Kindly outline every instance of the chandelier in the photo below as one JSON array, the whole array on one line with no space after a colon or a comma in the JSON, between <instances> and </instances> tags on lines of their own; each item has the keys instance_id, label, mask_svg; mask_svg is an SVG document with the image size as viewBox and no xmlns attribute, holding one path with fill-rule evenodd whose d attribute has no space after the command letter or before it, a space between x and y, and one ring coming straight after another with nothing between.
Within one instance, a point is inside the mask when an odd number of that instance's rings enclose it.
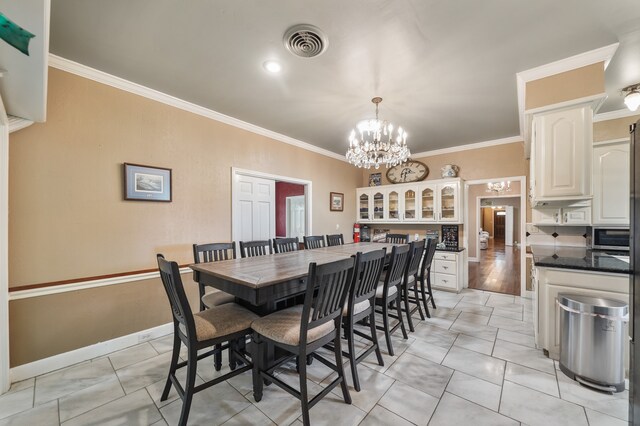
<instances>
[{"instance_id":1,"label":"chandelier","mask_svg":"<svg viewBox=\"0 0 640 426\"><path fill-rule=\"evenodd\" d=\"M347 150L346 157L349 163L361 168L369 168L373 166L376 170L383 164L389 167L403 163L409 158L410 152L406 144L407 132L400 127L394 132L394 125L385 121L378 120L378 111L379 105L382 101L382 97L375 97L371 100L376 106L376 118L374 119L360 121L357 125L357 129L352 130L349 137L349 149Z\"/></svg>"},{"instance_id":2,"label":"chandelier","mask_svg":"<svg viewBox=\"0 0 640 426\"><path fill-rule=\"evenodd\" d=\"M511 191L510 185L510 181L506 182L503 181L499 182L489 182L487 185L487 192L493 193L494 192L499 194L499 193Z\"/></svg>"}]
</instances>

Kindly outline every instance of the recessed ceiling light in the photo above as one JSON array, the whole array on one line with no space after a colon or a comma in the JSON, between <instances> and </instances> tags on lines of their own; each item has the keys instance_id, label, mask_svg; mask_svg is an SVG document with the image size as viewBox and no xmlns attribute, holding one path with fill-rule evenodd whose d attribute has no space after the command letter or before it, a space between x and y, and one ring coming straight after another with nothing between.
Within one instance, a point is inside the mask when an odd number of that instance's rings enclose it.
<instances>
[{"instance_id":1,"label":"recessed ceiling light","mask_svg":"<svg viewBox=\"0 0 640 426\"><path fill-rule=\"evenodd\" d=\"M268 60L263 63L263 66L266 71L273 73L277 73L281 71L282 67L280 63L272 60Z\"/></svg>"}]
</instances>

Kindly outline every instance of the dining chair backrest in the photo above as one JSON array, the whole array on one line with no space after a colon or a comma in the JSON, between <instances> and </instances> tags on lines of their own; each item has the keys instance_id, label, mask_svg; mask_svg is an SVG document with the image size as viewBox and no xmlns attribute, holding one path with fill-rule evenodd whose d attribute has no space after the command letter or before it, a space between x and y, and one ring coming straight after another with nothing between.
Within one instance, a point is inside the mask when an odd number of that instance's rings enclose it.
<instances>
[{"instance_id":1,"label":"dining chair backrest","mask_svg":"<svg viewBox=\"0 0 640 426\"><path fill-rule=\"evenodd\" d=\"M409 243L409 235L407 234L387 234L386 237L385 241L386 243L407 244Z\"/></svg>"},{"instance_id":2,"label":"dining chair backrest","mask_svg":"<svg viewBox=\"0 0 640 426\"><path fill-rule=\"evenodd\" d=\"M349 258L319 265L314 262L309 264L306 294L301 318L300 337L300 345L306 345L308 331L336 318L341 317L345 300L353 278L355 259L351 257Z\"/></svg>"},{"instance_id":3,"label":"dining chair backrest","mask_svg":"<svg viewBox=\"0 0 640 426\"><path fill-rule=\"evenodd\" d=\"M274 253L284 253L293 251L297 251L299 248L299 241L298 236L294 238L273 238L273 247Z\"/></svg>"},{"instance_id":4,"label":"dining chair backrest","mask_svg":"<svg viewBox=\"0 0 640 426\"><path fill-rule=\"evenodd\" d=\"M157 254L157 259L160 276L170 304L174 321L183 326L183 329L176 327L176 330L186 333L185 337L190 340L191 338L195 339L195 325L192 312L186 295L184 289L180 274L179 267L177 262L167 261L162 254Z\"/></svg>"},{"instance_id":5,"label":"dining chair backrest","mask_svg":"<svg viewBox=\"0 0 640 426\"><path fill-rule=\"evenodd\" d=\"M437 241L438 240L431 238L427 239L424 256L419 275L423 279L427 278L425 274L429 272L431 267L435 252L436 251Z\"/></svg>"},{"instance_id":6,"label":"dining chair backrest","mask_svg":"<svg viewBox=\"0 0 640 426\"><path fill-rule=\"evenodd\" d=\"M370 299L375 296L377 286L384 267L386 253L386 249L372 251L367 253L357 252L355 259L355 263L353 285L348 297L348 303L351 308L356 304L364 301Z\"/></svg>"},{"instance_id":7,"label":"dining chair backrest","mask_svg":"<svg viewBox=\"0 0 640 426\"><path fill-rule=\"evenodd\" d=\"M425 245L425 240L421 240L410 243L410 255L409 260L407 265L406 276L407 281L410 276L416 276L419 270L420 264L424 253Z\"/></svg>"},{"instance_id":8,"label":"dining chair backrest","mask_svg":"<svg viewBox=\"0 0 640 426\"><path fill-rule=\"evenodd\" d=\"M315 249L324 247L324 236L305 236L303 237L305 249Z\"/></svg>"},{"instance_id":9,"label":"dining chair backrest","mask_svg":"<svg viewBox=\"0 0 640 426\"><path fill-rule=\"evenodd\" d=\"M273 253L270 240L257 240L255 241L247 241L249 242L240 241L239 244L241 256L242 258L267 255Z\"/></svg>"},{"instance_id":10,"label":"dining chair backrest","mask_svg":"<svg viewBox=\"0 0 640 426\"><path fill-rule=\"evenodd\" d=\"M332 246L343 245L344 243L344 239L342 234L334 234L332 235L326 235L326 240L327 246Z\"/></svg>"},{"instance_id":11,"label":"dining chair backrest","mask_svg":"<svg viewBox=\"0 0 640 426\"><path fill-rule=\"evenodd\" d=\"M394 286L398 286L402 283L410 253L410 245L404 245L402 246L394 246L392 249L391 258L387 269L387 273L384 284L384 295L388 294L388 289Z\"/></svg>"}]
</instances>

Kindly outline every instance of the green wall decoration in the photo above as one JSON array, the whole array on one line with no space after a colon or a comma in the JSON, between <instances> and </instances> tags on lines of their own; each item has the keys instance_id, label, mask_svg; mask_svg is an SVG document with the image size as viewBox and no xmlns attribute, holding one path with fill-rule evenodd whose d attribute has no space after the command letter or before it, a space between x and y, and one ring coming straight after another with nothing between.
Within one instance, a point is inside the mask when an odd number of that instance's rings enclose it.
<instances>
[{"instance_id":1,"label":"green wall decoration","mask_svg":"<svg viewBox=\"0 0 640 426\"><path fill-rule=\"evenodd\" d=\"M35 35L22 28L9 19L0 12L0 38L21 52L28 56L29 54L28 48L31 38L35 37Z\"/></svg>"}]
</instances>

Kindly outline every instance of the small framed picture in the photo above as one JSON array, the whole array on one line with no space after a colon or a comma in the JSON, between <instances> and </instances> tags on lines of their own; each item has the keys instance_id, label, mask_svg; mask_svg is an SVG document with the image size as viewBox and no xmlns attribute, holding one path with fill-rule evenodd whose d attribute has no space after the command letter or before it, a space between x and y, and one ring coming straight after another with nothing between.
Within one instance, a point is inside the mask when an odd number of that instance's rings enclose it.
<instances>
[{"instance_id":1,"label":"small framed picture","mask_svg":"<svg viewBox=\"0 0 640 426\"><path fill-rule=\"evenodd\" d=\"M343 193L331 192L330 195L330 211L343 211L344 198L344 194Z\"/></svg>"},{"instance_id":2,"label":"small framed picture","mask_svg":"<svg viewBox=\"0 0 640 426\"><path fill-rule=\"evenodd\" d=\"M155 167L128 163L124 163L124 172L125 200L151 201L168 202L172 202L172 170L167 168Z\"/></svg>"},{"instance_id":3,"label":"small framed picture","mask_svg":"<svg viewBox=\"0 0 640 426\"><path fill-rule=\"evenodd\" d=\"M381 186L382 182L381 175L381 173L371 173L369 179L369 185L370 187L377 186Z\"/></svg>"}]
</instances>

